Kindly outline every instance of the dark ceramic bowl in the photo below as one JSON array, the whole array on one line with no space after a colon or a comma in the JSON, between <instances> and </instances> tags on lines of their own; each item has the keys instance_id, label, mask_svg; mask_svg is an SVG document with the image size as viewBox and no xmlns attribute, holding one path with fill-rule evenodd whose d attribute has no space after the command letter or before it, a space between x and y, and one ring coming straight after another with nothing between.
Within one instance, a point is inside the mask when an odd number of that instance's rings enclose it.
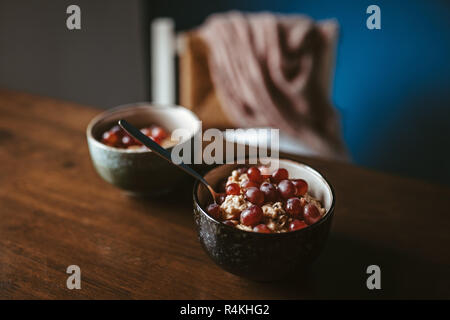
<instances>
[{"instance_id":1,"label":"dark ceramic bowl","mask_svg":"<svg viewBox=\"0 0 450 320\"><path fill-rule=\"evenodd\" d=\"M170 132L180 128L186 129L191 135L177 144L193 144L193 136L201 131L200 121L190 110L177 106L163 106L146 103L139 103L118 107L99 114L88 125L86 134L90 153L94 166L98 173L104 180L129 193L140 195L151 195L155 196L169 192L190 177L181 170L161 158L148 149L133 150L110 147L100 142L102 134L116 124L119 119L125 119L138 128L154 124L160 125ZM173 147L167 149L171 151Z\"/></svg>"},{"instance_id":2,"label":"dark ceramic bowl","mask_svg":"<svg viewBox=\"0 0 450 320\"><path fill-rule=\"evenodd\" d=\"M307 165L289 160L278 160L272 159L272 161L279 161L279 166L288 169L290 178L303 178L309 183L309 192L315 197L320 199L327 211L323 218L316 223L301 230L283 233L267 234L244 231L224 224L209 216L204 209L211 200L210 196L205 187L197 182L194 187L194 216L200 242L205 250L215 263L227 271L236 275L260 281L270 281L277 280L304 269L320 254L327 240L334 212L335 199L333 189L321 174ZM205 179L212 185L217 185L223 178L227 177L239 164L227 164L212 169L205 175Z\"/></svg>"}]
</instances>

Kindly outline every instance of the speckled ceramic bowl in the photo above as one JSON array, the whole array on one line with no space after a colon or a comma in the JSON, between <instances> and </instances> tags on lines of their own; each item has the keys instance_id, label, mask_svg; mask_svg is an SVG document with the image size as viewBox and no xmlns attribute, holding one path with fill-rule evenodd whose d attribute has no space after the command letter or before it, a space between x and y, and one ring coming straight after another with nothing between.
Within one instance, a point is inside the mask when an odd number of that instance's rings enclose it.
<instances>
[{"instance_id":1,"label":"speckled ceramic bowl","mask_svg":"<svg viewBox=\"0 0 450 320\"><path fill-rule=\"evenodd\" d=\"M88 125L86 134L90 153L94 166L101 177L108 182L132 194L157 196L169 192L182 182L190 178L183 171L162 159L148 149L130 150L111 147L100 142L102 134L116 124L119 119L125 119L138 128L154 124L160 125L170 132L178 128L183 128L192 134L186 139L182 140L178 144L192 144L194 135L201 130L199 119L188 109L178 106L161 106L143 102L135 104L120 106L102 113L95 117Z\"/></svg>"},{"instance_id":2,"label":"speckled ceramic bowl","mask_svg":"<svg viewBox=\"0 0 450 320\"><path fill-rule=\"evenodd\" d=\"M335 199L333 189L321 174L307 165L289 160L279 160L279 166L288 169L290 178L303 178L309 183L309 191L314 197L319 198L327 211L323 218L316 223L303 229L292 232L269 234L257 233L244 231L224 224L209 216L204 209L211 200L206 188L197 182L194 187L194 216L200 242L205 250L215 263L227 271L240 276L260 281L273 281L287 276L308 266L321 252L327 240L334 212ZM217 185L221 180L229 175L233 169L240 165L234 164L227 164L212 169L205 175L205 179L213 185Z\"/></svg>"}]
</instances>

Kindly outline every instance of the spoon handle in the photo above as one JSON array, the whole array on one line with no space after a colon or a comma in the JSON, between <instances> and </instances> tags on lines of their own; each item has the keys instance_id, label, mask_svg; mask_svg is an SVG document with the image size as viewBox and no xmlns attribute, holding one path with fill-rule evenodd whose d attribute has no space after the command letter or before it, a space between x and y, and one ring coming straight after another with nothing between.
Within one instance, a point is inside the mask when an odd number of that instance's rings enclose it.
<instances>
[{"instance_id":1,"label":"spoon handle","mask_svg":"<svg viewBox=\"0 0 450 320\"><path fill-rule=\"evenodd\" d=\"M201 182L215 195L215 193L211 186L206 182L203 177L190 167L182 162L179 164L174 163L171 158L171 153L154 141L141 132L141 131L123 119L118 121L119 125L129 134L134 138L139 141L151 150L164 159L177 166Z\"/></svg>"}]
</instances>

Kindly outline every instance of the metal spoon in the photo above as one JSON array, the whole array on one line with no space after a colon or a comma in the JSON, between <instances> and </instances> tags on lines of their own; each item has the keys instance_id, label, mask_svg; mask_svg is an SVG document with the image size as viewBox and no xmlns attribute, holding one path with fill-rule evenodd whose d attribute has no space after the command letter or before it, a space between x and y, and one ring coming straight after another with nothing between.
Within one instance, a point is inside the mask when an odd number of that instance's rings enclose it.
<instances>
[{"instance_id":1,"label":"metal spoon","mask_svg":"<svg viewBox=\"0 0 450 320\"><path fill-rule=\"evenodd\" d=\"M189 166L183 163L177 164L172 161L170 152L148 137L141 132L140 130L133 126L125 120L122 119L117 122L127 133L140 142L159 156L166 160L172 164L180 168L193 177L198 180L208 189L212 196L215 203L218 198L218 194L214 190L210 184L198 173Z\"/></svg>"}]
</instances>

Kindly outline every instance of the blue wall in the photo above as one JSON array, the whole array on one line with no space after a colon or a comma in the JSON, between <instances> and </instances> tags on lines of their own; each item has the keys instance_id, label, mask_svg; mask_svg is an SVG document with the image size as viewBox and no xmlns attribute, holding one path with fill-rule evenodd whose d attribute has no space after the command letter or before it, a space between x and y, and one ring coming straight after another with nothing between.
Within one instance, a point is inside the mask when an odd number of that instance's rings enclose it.
<instances>
[{"instance_id":1,"label":"blue wall","mask_svg":"<svg viewBox=\"0 0 450 320\"><path fill-rule=\"evenodd\" d=\"M334 1L330 0L312 1L264 1L251 1L248 8L285 12L295 12L304 13L316 19L337 18L341 27L341 34L338 52L333 94L333 101L341 113L344 137L349 148L354 162L369 167L427 179L449 184L450 178L450 135L448 131L450 127L450 1ZM367 17L366 8L371 4L377 4L381 10L382 30L367 30L365 21Z\"/></svg>"}]
</instances>

